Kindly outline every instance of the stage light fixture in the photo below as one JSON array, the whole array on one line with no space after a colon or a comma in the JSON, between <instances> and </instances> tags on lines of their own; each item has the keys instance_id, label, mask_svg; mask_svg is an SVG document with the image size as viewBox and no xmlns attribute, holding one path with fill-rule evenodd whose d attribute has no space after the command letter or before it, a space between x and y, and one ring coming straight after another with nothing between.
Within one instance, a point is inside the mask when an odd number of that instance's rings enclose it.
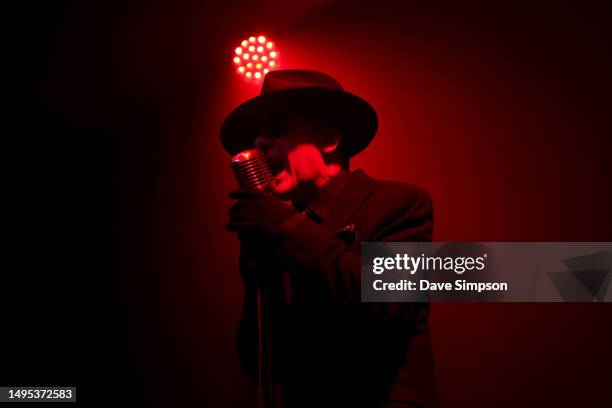
<instances>
[{"instance_id":1,"label":"stage light fixture","mask_svg":"<svg viewBox=\"0 0 612 408\"><path fill-rule=\"evenodd\" d=\"M279 53L273 42L263 35L251 36L240 42L239 46L235 47L232 59L236 73L248 81L257 83L270 71L278 68Z\"/></svg>"}]
</instances>

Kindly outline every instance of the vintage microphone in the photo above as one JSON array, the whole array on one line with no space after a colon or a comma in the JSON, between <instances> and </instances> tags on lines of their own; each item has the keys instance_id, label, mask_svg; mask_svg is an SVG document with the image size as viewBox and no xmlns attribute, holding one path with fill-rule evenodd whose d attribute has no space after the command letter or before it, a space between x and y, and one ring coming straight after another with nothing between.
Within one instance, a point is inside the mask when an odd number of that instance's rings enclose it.
<instances>
[{"instance_id":1,"label":"vintage microphone","mask_svg":"<svg viewBox=\"0 0 612 408\"><path fill-rule=\"evenodd\" d=\"M273 387L271 369L270 330L266 307L265 288L261 276L257 276L257 295L258 351L258 404L259 408L269 407L274 399L272 395ZM268 163L260 149L249 149L236 154L231 161L231 166L239 186L244 189L255 189L265 191L272 191L273 176ZM261 238L242 232L239 236L241 243L246 243L247 247L255 248L261 244Z\"/></svg>"},{"instance_id":2,"label":"vintage microphone","mask_svg":"<svg viewBox=\"0 0 612 408\"><path fill-rule=\"evenodd\" d=\"M240 152L231 159L231 165L238 183L241 188L247 189L270 190L272 186L273 178L269 165L260 149L251 149Z\"/></svg>"}]
</instances>

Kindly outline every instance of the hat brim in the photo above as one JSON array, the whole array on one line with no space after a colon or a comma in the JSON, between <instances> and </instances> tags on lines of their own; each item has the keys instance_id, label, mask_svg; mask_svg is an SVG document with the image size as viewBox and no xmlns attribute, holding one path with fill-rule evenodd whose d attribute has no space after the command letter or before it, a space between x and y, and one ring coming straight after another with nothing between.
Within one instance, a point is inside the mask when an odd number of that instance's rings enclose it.
<instances>
[{"instance_id":1,"label":"hat brim","mask_svg":"<svg viewBox=\"0 0 612 408\"><path fill-rule=\"evenodd\" d=\"M360 97L344 91L326 88L307 87L286 89L258 96L243 103L228 115L221 127L221 141L225 149L232 155L253 147L258 131L274 121L292 114L306 114L310 117L316 117L323 120L332 127L339 130L342 135L337 151L348 158L352 157L365 149L374 137L378 126L377 114L371 105Z\"/></svg>"}]
</instances>

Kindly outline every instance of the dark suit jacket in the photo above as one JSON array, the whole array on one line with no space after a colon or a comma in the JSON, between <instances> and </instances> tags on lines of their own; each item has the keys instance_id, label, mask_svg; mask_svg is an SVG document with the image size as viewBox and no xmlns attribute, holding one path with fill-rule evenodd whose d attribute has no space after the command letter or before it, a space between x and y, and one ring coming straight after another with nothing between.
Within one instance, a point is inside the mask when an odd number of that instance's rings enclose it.
<instances>
[{"instance_id":1,"label":"dark suit jacket","mask_svg":"<svg viewBox=\"0 0 612 408\"><path fill-rule=\"evenodd\" d=\"M345 407L367 407L394 406L392 401L403 402L402 407L434 407L434 387L433 364L427 320L429 307L427 303L360 303L360 241L431 241L433 220L431 199L425 191L409 184L372 179L359 169L351 174L330 206L329 213L321 225L306 217L297 220L276 243L267 243L268 254L258 263L249 261L246 249L241 248L241 273L245 276L255 273L257 268L268 277L266 299L270 315L272 362L274 381L281 384L286 407L340 406ZM247 284L244 309L237 336L237 350L244 368L255 380L257 363L257 313L254 287ZM346 224L354 224L356 229L355 241L340 238L338 234ZM286 280L290 280L290 296L286 287Z\"/></svg>"}]
</instances>

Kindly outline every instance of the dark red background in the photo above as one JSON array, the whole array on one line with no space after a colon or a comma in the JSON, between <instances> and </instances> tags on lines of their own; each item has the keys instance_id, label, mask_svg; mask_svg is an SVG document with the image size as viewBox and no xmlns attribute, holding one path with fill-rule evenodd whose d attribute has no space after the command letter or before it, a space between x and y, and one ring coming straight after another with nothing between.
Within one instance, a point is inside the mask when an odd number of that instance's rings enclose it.
<instances>
[{"instance_id":1,"label":"dark red background","mask_svg":"<svg viewBox=\"0 0 612 408\"><path fill-rule=\"evenodd\" d=\"M425 2L335 1L294 2L270 0L261 2L115 3L63 3L15 13L16 61L25 79L17 81L27 102L20 111L16 151L19 163L12 203L25 214L16 218L19 267L11 272L11 324L17 329L5 339L13 350L40 349L44 357L10 355L1 371L3 384L78 384L81 401L113 401L113 397L97 395L99 384L120 387L116 394L137 404L168 406L246 406L254 401L254 391L241 372L233 350L233 335L240 311L242 290L236 264L237 242L224 228L233 179L217 136L221 120L236 104L256 94L259 89L243 82L231 69L231 49L250 33L268 35L278 44L283 68L318 68L338 78L347 89L368 99L380 114L378 138L352 163L375 177L414 182L430 191L435 205L435 241L612 241L610 157L610 29L604 7L575 5L491 4L432 5ZM612 309L609 304L434 304L431 322L441 400L448 406L610 406L611 328ZM26 325L25 316L46 315L38 329ZM71 322L60 330L55 323L65 317Z\"/></svg>"}]
</instances>

